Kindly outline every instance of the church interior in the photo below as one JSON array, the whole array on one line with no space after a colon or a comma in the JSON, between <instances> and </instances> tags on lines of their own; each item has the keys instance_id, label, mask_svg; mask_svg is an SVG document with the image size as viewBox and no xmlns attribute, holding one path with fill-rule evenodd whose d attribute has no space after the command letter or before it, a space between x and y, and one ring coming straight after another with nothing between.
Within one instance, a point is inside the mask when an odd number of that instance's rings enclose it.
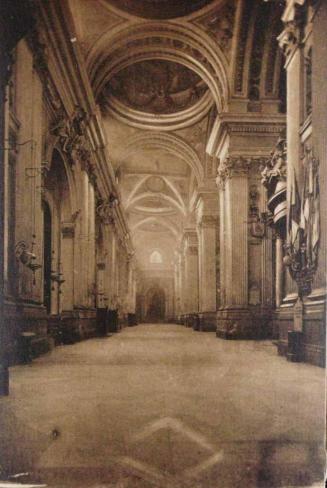
<instances>
[{"instance_id":1,"label":"church interior","mask_svg":"<svg viewBox=\"0 0 327 488\"><path fill-rule=\"evenodd\" d=\"M327 164L327 1L311 0L1 0L0 5L1 76L0 137L0 270L1 274L0 333L0 485L60 488L251 488L322 487L325 469L325 423Z\"/></svg>"}]
</instances>

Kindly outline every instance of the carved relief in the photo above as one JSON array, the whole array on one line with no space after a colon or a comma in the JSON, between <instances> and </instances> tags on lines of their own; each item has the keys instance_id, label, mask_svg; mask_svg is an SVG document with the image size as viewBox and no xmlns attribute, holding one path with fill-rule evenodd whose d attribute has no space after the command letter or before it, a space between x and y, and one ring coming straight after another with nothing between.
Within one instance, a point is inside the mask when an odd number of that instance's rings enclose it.
<instances>
[{"instance_id":1,"label":"carved relief","mask_svg":"<svg viewBox=\"0 0 327 488\"><path fill-rule=\"evenodd\" d=\"M97 216L100 218L101 222L107 225L111 224L115 224L115 214L114 209L118 204L119 202L117 198L114 194L110 194L109 198L106 200L100 200L97 205L96 212Z\"/></svg>"},{"instance_id":2,"label":"carved relief","mask_svg":"<svg viewBox=\"0 0 327 488\"><path fill-rule=\"evenodd\" d=\"M267 190L269 215L266 217L268 218L267 222L281 237L285 235L286 217L286 186L287 164L287 153L286 134L284 129L279 137L275 147L270 156L264 163L261 169L262 183Z\"/></svg>"},{"instance_id":3,"label":"carved relief","mask_svg":"<svg viewBox=\"0 0 327 488\"><path fill-rule=\"evenodd\" d=\"M72 118L68 117L63 107L58 111L55 119L50 128L50 133L58 137L62 150L67 156L69 162L73 165L75 160L79 160L82 166L82 169L86 170L90 176L94 177L95 167L91 159L91 152L89 148L89 144L86 138L86 123L87 115L82 107L76 106Z\"/></svg>"},{"instance_id":4,"label":"carved relief","mask_svg":"<svg viewBox=\"0 0 327 488\"><path fill-rule=\"evenodd\" d=\"M262 176L262 184L267 188L269 196L274 193L276 185L278 181L286 181L287 166L287 154L286 135L284 130L278 140L275 149L271 153L271 157L266 160L261 174Z\"/></svg>"}]
</instances>

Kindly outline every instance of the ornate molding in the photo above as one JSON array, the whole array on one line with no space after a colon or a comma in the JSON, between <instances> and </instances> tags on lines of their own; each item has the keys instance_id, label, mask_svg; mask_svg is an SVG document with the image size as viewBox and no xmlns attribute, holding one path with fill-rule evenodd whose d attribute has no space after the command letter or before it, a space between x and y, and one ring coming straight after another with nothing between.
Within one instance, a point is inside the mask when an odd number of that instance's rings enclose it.
<instances>
[{"instance_id":1,"label":"ornate molding","mask_svg":"<svg viewBox=\"0 0 327 488\"><path fill-rule=\"evenodd\" d=\"M100 97L105 86L112 76L128 65L147 59L164 59L183 64L194 71L206 82L212 93L219 110L225 106L228 96L227 69L228 70L226 59L217 45L213 55L215 43L200 27L194 25L191 31L185 26L170 22L147 22L133 25L119 31L115 37L109 33L102 36L94 46L89 55L88 61L90 77L96 98ZM102 66L101 71L98 67Z\"/></svg>"},{"instance_id":2,"label":"ornate molding","mask_svg":"<svg viewBox=\"0 0 327 488\"><path fill-rule=\"evenodd\" d=\"M267 223L271 226L281 235L285 235L286 205L286 188L287 166L287 151L286 134L284 129L279 137L276 145L269 158L263 164L261 175L261 182L267 190L269 215L267 215Z\"/></svg>"},{"instance_id":3,"label":"ornate molding","mask_svg":"<svg viewBox=\"0 0 327 488\"><path fill-rule=\"evenodd\" d=\"M230 178L235 175L241 176L239 175L247 175L249 170L250 165L250 161L241 157L227 157L219 166L217 172L217 176L216 180L217 184L224 187L226 180Z\"/></svg>"},{"instance_id":4,"label":"ornate molding","mask_svg":"<svg viewBox=\"0 0 327 488\"><path fill-rule=\"evenodd\" d=\"M264 168L261 173L262 179L262 183L267 189L269 193L273 193L277 181L286 181L287 167L287 150L286 135L284 130L280 135L276 145L270 156L264 163Z\"/></svg>"},{"instance_id":5,"label":"ornate molding","mask_svg":"<svg viewBox=\"0 0 327 488\"><path fill-rule=\"evenodd\" d=\"M247 176L249 172L252 168L258 169L262 164L264 158L255 156L246 158L241 156L228 156L224 161L220 163L217 172L216 184L222 188L224 187L226 180L231 178L234 176Z\"/></svg>"},{"instance_id":6,"label":"ornate molding","mask_svg":"<svg viewBox=\"0 0 327 488\"><path fill-rule=\"evenodd\" d=\"M107 200L101 200L98 204L96 209L96 213L102 223L106 225L115 225L116 221L114 208L119 204L119 201L117 197L113 194L111 194Z\"/></svg>"},{"instance_id":7,"label":"ornate molding","mask_svg":"<svg viewBox=\"0 0 327 488\"><path fill-rule=\"evenodd\" d=\"M87 116L86 113L82 107L76 106L73 114L70 119L62 106L57 112L56 117L50 128L50 133L58 137L63 151L67 154L73 157L75 152L83 150L83 146L86 142L84 138L86 131L86 120Z\"/></svg>"}]
</instances>

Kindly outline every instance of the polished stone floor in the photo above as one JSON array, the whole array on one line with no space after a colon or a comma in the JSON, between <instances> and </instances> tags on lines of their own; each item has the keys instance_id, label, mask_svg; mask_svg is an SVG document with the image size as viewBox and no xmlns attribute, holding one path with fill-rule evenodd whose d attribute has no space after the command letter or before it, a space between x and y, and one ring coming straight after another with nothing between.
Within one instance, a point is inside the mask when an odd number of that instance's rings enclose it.
<instances>
[{"instance_id":1,"label":"polished stone floor","mask_svg":"<svg viewBox=\"0 0 327 488\"><path fill-rule=\"evenodd\" d=\"M324 459L324 370L310 365L290 363L278 356L272 342L226 341L218 339L211 333L201 333L173 324L150 325L129 328L110 338L94 339L70 346L63 346L36 360L31 365L11 367L11 396L0 400L0 438L2 479L11 474L30 473L10 479L22 482L41 482L56 488L214 488L322 486Z\"/></svg>"}]
</instances>

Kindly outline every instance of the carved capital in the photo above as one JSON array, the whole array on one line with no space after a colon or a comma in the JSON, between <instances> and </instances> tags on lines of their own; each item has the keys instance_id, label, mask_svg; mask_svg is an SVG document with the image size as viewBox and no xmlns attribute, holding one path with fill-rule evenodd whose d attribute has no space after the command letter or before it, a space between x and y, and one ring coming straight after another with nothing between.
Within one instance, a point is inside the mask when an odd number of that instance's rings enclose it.
<instances>
[{"instance_id":1,"label":"carved capital","mask_svg":"<svg viewBox=\"0 0 327 488\"><path fill-rule=\"evenodd\" d=\"M218 184L225 184L226 180L231 178L234 176L243 176L247 175L250 167L251 161L240 156L234 157L228 157L220 164L218 168L217 175Z\"/></svg>"}]
</instances>

